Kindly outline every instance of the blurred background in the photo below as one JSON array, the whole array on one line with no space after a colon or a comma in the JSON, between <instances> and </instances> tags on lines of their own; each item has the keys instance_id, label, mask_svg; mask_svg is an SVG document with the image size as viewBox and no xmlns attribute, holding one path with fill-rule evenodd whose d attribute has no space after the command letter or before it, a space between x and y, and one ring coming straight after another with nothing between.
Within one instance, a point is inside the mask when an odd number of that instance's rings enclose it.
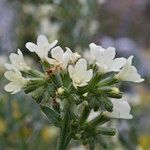
<instances>
[{"instance_id":1,"label":"blurred background","mask_svg":"<svg viewBox=\"0 0 150 150\"><path fill-rule=\"evenodd\" d=\"M89 43L94 42L101 45L106 48L109 46L114 46L117 50L117 55L127 57L131 55L135 55L134 64L140 73L145 80L142 84L123 84L122 89L126 95L122 98L129 102L132 106L132 112L134 119L129 121L123 120L113 120L109 125L117 127L118 132L116 136L112 138L107 137L105 141L109 143L107 150L150 150L150 68L150 0L126 0L124 1L118 0L40 0L0 0L0 150L55 150L58 133L58 129L49 125L49 123L36 104L31 98L23 93L21 93L14 95L10 95L3 90L3 86L7 83L3 76L5 69L3 65L8 61L8 55L12 52L16 52L17 48L21 49L25 56L26 61L35 68L38 67L36 63L37 59L36 55L29 53L24 44L29 41L36 42L37 35L44 34L52 41L58 39L60 44L63 48L67 46L71 48L74 51L82 52L86 55ZM72 142L71 144L73 148L69 150L87 150L86 146L80 146L81 143L76 143ZM101 147L97 147L97 150L102 149Z\"/></svg>"}]
</instances>

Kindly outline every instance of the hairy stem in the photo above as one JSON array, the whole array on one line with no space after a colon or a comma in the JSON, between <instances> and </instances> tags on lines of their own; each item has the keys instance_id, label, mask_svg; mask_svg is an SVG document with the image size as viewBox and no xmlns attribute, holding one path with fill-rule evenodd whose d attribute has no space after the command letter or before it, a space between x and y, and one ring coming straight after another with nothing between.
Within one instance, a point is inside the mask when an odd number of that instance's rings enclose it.
<instances>
[{"instance_id":1,"label":"hairy stem","mask_svg":"<svg viewBox=\"0 0 150 150\"><path fill-rule=\"evenodd\" d=\"M70 131L70 106L67 106L64 116L63 120L62 121L62 125L60 130L60 134L58 140L57 146L57 150L66 150L69 143L71 139L70 137L68 141L68 138L67 138Z\"/></svg>"}]
</instances>

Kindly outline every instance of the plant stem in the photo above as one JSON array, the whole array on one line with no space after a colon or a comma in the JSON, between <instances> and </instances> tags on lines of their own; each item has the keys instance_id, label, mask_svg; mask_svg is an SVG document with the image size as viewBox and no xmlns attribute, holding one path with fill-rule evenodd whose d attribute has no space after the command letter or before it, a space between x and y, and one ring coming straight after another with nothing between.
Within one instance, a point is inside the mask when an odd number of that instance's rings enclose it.
<instances>
[{"instance_id":1,"label":"plant stem","mask_svg":"<svg viewBox=\"0 0 150 150\"><path fill-rule=\"evenodd\" d=\"M70 132L70 106L67 106L64 116L63 120L62 121L62 125L60 130L60 134L58 140L57 146L57 150L66 150L69 143L71 139L71 137L69 140L67 139L68 135Z\"/></svg>"},{"instance_id":2,"label":"plant stem","mask_svg":"<svg viewBox=\"0 0 150 150\"><path fill-rule=\"evenodd\" d=\"M88 105L85 105L81 115L80 118L79 123L80 121L80 125L81 125L85 122L88 117L91 110L90 109Z\"/></svg>"}]
</instances>

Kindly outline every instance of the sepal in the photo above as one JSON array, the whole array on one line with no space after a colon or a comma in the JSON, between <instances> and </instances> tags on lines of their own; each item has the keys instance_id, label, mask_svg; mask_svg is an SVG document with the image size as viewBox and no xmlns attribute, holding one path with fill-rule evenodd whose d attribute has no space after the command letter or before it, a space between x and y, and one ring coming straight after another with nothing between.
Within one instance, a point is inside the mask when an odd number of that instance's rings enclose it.
<instances>
[{"instance_id":1,"label":"sepal","mask_svg":"<svg viewBox=\"0 0 150 150\"><path fill-rule=\"evenodd\" d=\"M46 87L40 87L38 88L32 92L31 97L38 103L40 103L42 100L44 96L45 88Z\"/></svg>"},{"instance_id":2,"label":"sepal","mask_svg":"<svg viewBox=\"0 0 150 150\"><path fill-rule=\"evenodd\" d=\"M45 86L46 84L45 80L43 79L33 79L29 80L25 86L23 88L24 92L27 94L31 92L32 92L38 88L42 86Z\"/></svg>"},{"instance_id":3,"label":"sepal","mask_svg":"<svg viewBox=\"0 0 150 150\"><path fill-rule=\"evenodd\" d=\"M28 76L38 78L44 78L45 76L45 75L37 70L33 69L31 69L25 72Z\"/></svg>"},{"instance_id":4,"label":"sepal","mask_svg":"<svg viewBox=\"0 0 150 150\"><path fill-rule=\"evenodd\" d=\"M99 87L112 85L118 83L118 81L116 77L116 75L115 77L114 75L103 79L99 82Z\"/></svg>"},{"instance_id":5,"label":"sepal","mask_svg":"<svg viewBox=\"0 0 150 150\"><path fill-rule=\"evenodd\" d=\"M122 94L124 94L119 90L120 89L115 87L111 89L113 90L112 91L107 93L107 96L113 98L119 98L117 99L122 98Z\"/></svg>"},{"instance_id":6,"label":"sepal","mask_svg":"<svg viewBox=\"0 0 150 150\"><path fill-rule=\"evenodd\" d=\"M109 98L102 96L100 99L102 104L107 111L112 112L113 110L113 103L112 103L110 99L109 101Z\"/></svg>"},{"instance_id":7,"label":"sepal","mask_svg":"<svg viewBox=\"0 0 150 150\"><path fill-rule=\"evenodd\" d=\"M102 127L98 127L96 130L96 134L100 134L105 135L114 136L116 134L116 130L114 128Z\"/></svg>"}]
</instances>

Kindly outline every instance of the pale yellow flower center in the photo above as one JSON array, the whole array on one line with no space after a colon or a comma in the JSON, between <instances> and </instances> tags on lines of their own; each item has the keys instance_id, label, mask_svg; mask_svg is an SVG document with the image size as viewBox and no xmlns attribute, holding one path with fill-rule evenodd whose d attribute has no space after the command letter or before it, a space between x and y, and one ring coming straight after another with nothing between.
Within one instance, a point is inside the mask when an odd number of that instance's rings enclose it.
<instances>
[{"instance_id":1,"label":"pale yellow flower center","mask_svg":"<svg viewBox=\"0 0 150 150\"><path fill-rule=\"evenodd\" d=\"M76 77L75 76L74 81L76 84L81 84L82 83L82 79L80 77Z\"/></svg>"}]
</instances>

